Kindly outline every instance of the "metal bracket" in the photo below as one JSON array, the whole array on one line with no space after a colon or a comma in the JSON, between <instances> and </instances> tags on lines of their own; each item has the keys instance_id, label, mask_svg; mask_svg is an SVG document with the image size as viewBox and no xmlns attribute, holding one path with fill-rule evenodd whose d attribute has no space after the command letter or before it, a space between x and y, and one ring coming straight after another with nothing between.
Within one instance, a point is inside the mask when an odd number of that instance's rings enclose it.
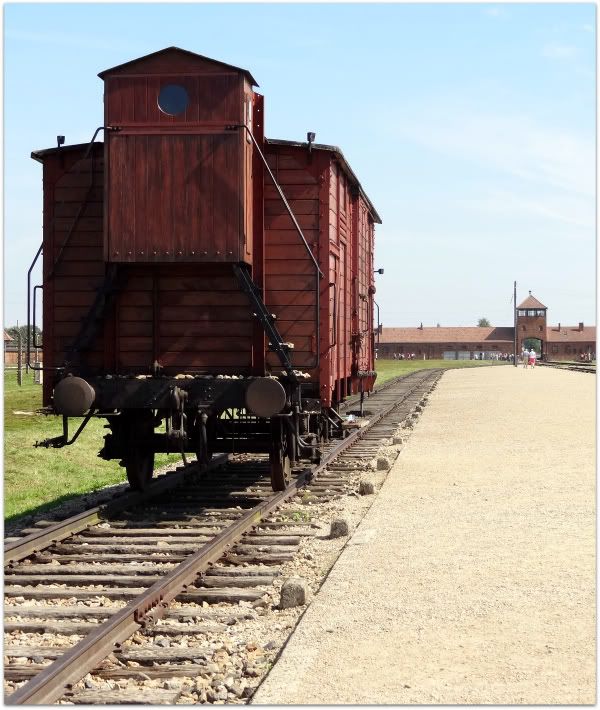
<instances>
[{"instance_id":1,"label":"metal bracket","mask_svg":"<svg viewBox=\"0 0 600 710\"><path fill-rule=\"evenodd\" d=\"M71 440L68 437L68 417L63 415L63 434L58 437L54 437L34 443L34 447L39 448L60 448L71 445L75 442L94 414L96 410L92 409L87 414Z\"/></svg>"},{"instance_id":2,"label":"metal bracket","mask_svg":"<svg viewBox=\"0 0 600 710\"><path fill-rule=\"evenodd\" d=\"M275 325L273 316L269 313L261 296L260 290L253 281L246 266L242 264L233 264L234 273L242 289L247 295L254 310L254 314L259 320L267 336L269 343L273 350L278 356L282 365L285 370L288 377L294 385L298 385L299 381L294 371L288 355L289 349L285 344L280 334Z\"/></svg>"}]
</instances>

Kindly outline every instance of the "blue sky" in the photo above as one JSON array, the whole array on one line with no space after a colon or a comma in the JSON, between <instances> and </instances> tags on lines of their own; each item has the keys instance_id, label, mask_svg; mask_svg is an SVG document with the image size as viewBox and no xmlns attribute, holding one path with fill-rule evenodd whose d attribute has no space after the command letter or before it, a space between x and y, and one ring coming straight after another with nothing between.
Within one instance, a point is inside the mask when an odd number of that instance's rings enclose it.
<instances>
[{"instance_id":1,"label":"blue sky","mask_svg":"<svg viewBox=\"0 0 600 710\"><path fill-rule=\"evenodd\" d=\"M25 275L41 239L42 209L41 166L29 158L31 150L54 146L56 134L66 134L67 144L88 141L103 117L100 71L172 44L252 71L266 97L266 130L268 137L304 140L308 129L317 133L317 142L339 145L384 220L377 230L376 267L385 266L385 276L377 276L377 297L385 326L473 325L483 315L495 325L512 325L512 280L518 281L518 301L530 290L549 308L549 322L595 324L596 5L570 4L167 4L4 4L4 212L5 326L25 321Z\"/></svg>"}]
</instances>

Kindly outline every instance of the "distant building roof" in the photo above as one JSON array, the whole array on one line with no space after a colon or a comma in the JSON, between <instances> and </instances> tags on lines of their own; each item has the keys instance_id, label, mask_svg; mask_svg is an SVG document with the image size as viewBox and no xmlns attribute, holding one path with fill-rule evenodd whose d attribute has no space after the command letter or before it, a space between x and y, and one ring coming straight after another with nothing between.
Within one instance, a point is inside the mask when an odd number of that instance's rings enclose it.
<instances>
[{"instance_id":1,"label":"distant building roof","mask_svg":"<svg viewBox=\"0 0 600 710\"><path fill-rule=\"evenodd\" d=\"M395 328L383 328L379 340L381 344L405 343L424 344L432 344L436 343L484 345L489 344L512 346L514 337L514 327L425 327ZM596 342L596 326L574 326L546 326L546 342L550 343L589 342Z\"/></svg>"},{"instance_id":2,"label":"distant building roof","mask_svg":"<svg viewBox=\"0 0 600 710\"><path fill-rule=\"evenodd\" d=\"M547 326L546 333L546 339L548 343L571 342L592 342L596 340L596 326L581 326L581 330L579 326L565 326L561 325L560 328L557 326Z\"/></svg>"},{"instance_id":3,"label":"distant building roof","mask_svg":"<svg viewBox=\"0 0 600 710\"><path fill-rule=\"evenodd\" d=\"M13 340L15 339L9 335L5 330L4 332L4 342L14 341Z\"/></svg>"},{"instance_id":4,"label":"distant building roof","mask_svg":"<svg viewBox=\"0 0 600 710\"><path fill-rule=\"evenodd\" d=\"M460 342L471 343L507 343L513 344L514 332L513 327L431 327L395 328L382 328L382 333L379 340L383 343L452 343Z\"/></svg>"},{"instance_id":5,"label":"distant building roof","mask_svg":"<svg viewBox=\"0 0 600 710\"><path fill-rule=\"evenodd\" d=\"M547 307L531 295L531 290L528 297L520 304L516 307L519 308L546 309Z\"/></svg>"}]
</instances>

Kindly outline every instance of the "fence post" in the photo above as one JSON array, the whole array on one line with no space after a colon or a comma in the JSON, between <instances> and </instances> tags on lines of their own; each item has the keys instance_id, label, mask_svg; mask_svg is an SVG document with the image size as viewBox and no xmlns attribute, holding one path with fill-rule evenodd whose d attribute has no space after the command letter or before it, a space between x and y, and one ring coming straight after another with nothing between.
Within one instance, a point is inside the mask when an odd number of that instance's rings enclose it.
<instances>
[{"instance_id":1,"label":"fence post","mask_svg":"<svg viewBox=\"0 0 600 710\"><path fill-rule=\"evenodd\" d=\"M22 386L22 358L21 337L20 330L17 334L17 382L18 386Z\"/></svg>"}]
</instances>

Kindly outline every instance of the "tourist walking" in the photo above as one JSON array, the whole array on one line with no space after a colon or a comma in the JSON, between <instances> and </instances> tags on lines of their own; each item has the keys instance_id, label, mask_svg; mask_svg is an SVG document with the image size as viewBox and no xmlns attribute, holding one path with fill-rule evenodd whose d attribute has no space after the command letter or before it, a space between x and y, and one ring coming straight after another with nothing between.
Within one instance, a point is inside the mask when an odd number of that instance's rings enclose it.
<instances>
[{"instance_id":1,"label":"tourist walking","mask_svg":"<svg viewBox=\"0 0 600 710\"><path fill-rule=\"evenodd\" d=\"M527 368L529 360L529 353L528 351L525 347L522 352L522 356L523 366L525 368Z\"/></svg>"},{"instance_id":2,"label":"tourist walking","mask_svg":"<svg viewBox=\"0 0 600 710\"><path fill-rule=\"evenodd\" d=\"M534 348L532 348L529 354L529 364L532 368L535 367L536 361L536 352Z\"/></svg>"}]
</instances>

